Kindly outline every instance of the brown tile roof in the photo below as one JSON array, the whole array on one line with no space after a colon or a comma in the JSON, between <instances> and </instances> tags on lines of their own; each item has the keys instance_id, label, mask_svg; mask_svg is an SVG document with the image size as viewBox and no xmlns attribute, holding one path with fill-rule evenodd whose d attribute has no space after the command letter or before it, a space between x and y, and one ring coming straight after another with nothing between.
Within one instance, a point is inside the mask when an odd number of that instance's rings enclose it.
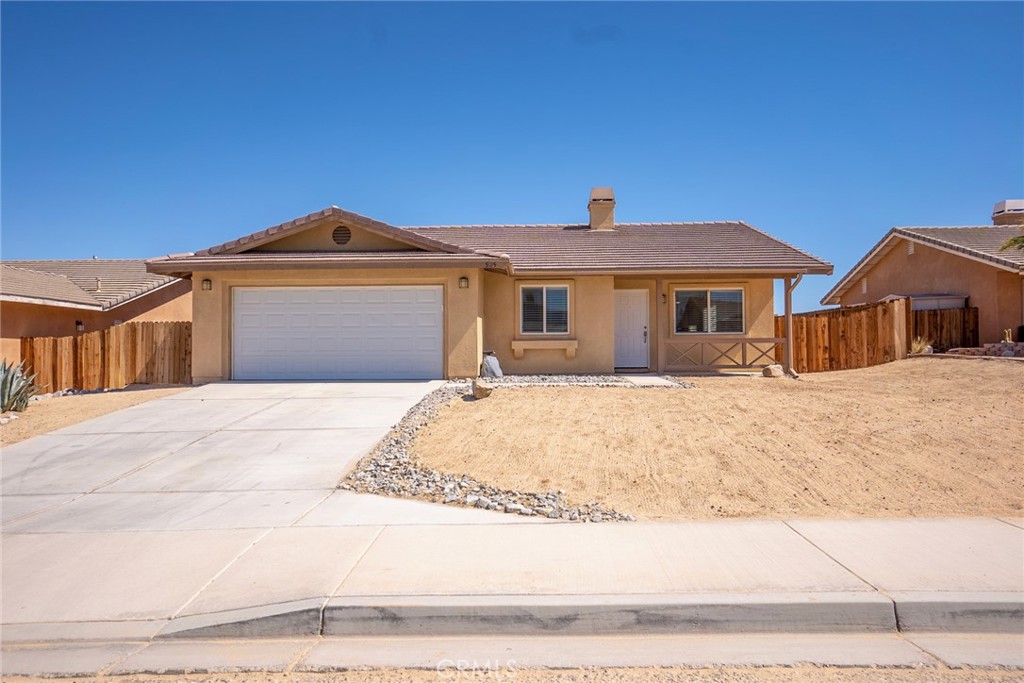
<instances>
[{"instance_id":1,"label":"brown tile roof","mask_svg":"<svg viewBox=\"0 0 1024 683\"><path fill-rule=\"evenodd\" d=\"M100 302L65 277L54 274L0 264L0 297L7 299L25 299L50 301L97 309L102 309Z\"/></svg>"},{"instance_id":2,"label":"brown tile roof","mask_svg":"<svg viewBox=\"0 0 1024 683\"><path fill-rule=\"evenodd\" d=\"M750 271L787 271L830 274L832 265L742 222L730 222L654 223L618 223L611 231L592 231L585 225L487 225L406 227L410 232L462 247L506 254L517 272L622 272L657 271L670 272L727 270Z\"/></svg>"},{"instance_id":3,"label":"brown tile roof","mask_svg":"<svg viewBox=\"0 0 1024 683\"><path fill-rule=\"evenodd\" d=\"M344 210L336 206L331 206L324 209L290 221L266 228L246 236L198 251L195 256L208 256L239 253L303 230L320 221L327 219L335 219L346 224L363 228L375 233L387 236L414 247L431 251L451 251L451 245L439 244L428 238L417 237L401 229L365 216Z\"/></svg>"},{"instance_id":4,"label":"brown tile roof","mask_svg":"<svg viewBox=\"0 0 1024 683\"><path fill-rule=\"evenodd\" d=\"M1022 225L985 225L981 226L956 226L894 227L870 250L858 262L821 300L822 305L838 304L840 297L890 250L894 247L898 239L904 239L946 250L970 258L987 262L998 268L1024 272L1024 250L1010 249L1001 252L999 248L1011 238L1022 234Z\"/></svg>"},{"instance_id":5,"label":"brown tile roof","mask_svg":"<svg viewBox=\"0 0 1024 683\"><path fill-rule=\"evenodd\" d=\"M590 231L586 225L483 225L396 227L334 206L192 254L173 255L149 260L151 270L163 273L187 272L198 259L218 256L235 264L258 258L261 264L271 263L251 249L306 229L320 221L333 220L381 234L428 252L475 255L517 272L703 272L716 271L832 273L832 265L742 222L644 223L618 223L613 231ZM336 256L308 256L312 258L345 260ZM206 264L224 267L218 260Z\"/></svg>"},{"instance_id":6,"label":"brown tile roof","mask_svg":"<svg viewBox=\"0 0 1024 683\"><path fill-rule=\"evenodd\" d=\"M156 289L175 282L176 278L147 272L145 259L79 259L75 260L6 260L2 264L20 270L29 270L57 277L77 289L77 294L63 283L62 296L37 297L72 303L82 303L86 300L105 310L117 306ZM19 273L13 280L15 286L25 281ZM11 295L31 298L31 294L11 294ZM8 295L6 283L3 292ZM7 268L4 272L6 281Z\"/></svg>"},{"instance_id":7,"label":"brown tile roof","mask_svg":"<svg viewBox=\"0 0 1024 683\"><path fill-rule=\"evenodd\" d=\"M1012 249L1000 251L1000 247L1013 237L1021 235L1024 227L1020 225L989 225L983 226L931 227L895 227L896 234L916 237L920 241L937 246L944 247L998 264L1024 268L1024 250Z\"/></svg>"}]
</instances>

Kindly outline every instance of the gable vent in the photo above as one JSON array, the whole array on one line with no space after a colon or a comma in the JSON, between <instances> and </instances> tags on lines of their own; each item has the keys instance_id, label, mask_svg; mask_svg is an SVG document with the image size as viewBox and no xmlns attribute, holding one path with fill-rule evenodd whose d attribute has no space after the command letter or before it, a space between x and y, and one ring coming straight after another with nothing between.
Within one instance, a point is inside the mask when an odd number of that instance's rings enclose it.
<instances>
[{"instance_id":1,"label":"gable vent","mask_svg":"<svg viewBox=\"0 0 1024 683\"><path fill-rule=\"evenodd\" d=\"M351 230L345 226L338 226L333 230L332 237L333 241L338 245L345 245L349 243L352 237Z\"/></svg>"},{"instance_id":2,"label":"gable vent","mask_svg":"<svg viewBox=\"0 0 1024 683\"><path fill-rule=\"evenodd\" d=\"M908 240L907 245L907 254L909 255L913 255L914 253L914 242Z\"/></svg>"}]
</instances>

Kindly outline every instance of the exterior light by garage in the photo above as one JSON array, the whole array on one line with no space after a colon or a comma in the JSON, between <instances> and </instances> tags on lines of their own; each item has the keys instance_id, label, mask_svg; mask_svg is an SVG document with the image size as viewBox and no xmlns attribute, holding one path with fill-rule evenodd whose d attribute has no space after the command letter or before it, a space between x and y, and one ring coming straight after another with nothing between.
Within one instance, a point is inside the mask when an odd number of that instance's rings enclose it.
<instances>
[{"instance_id":1,"label":"exterior light by garage","mask_svg":"<svg viewBox=\"0 0 1024 683\"><path fill-rule=\"evenodd\" d=\"M83 332L84 330L84 323L80 320L76 320L75 323L75 328L77 332Z\"/></svg>"},{"instance_id":2,"label":"exterior light by garage","mask_svg":"<svg viewBox=\"0 0 1024 683\"><path fill-rule=\"evenodd\" d=\"M465 276L461 276L458 281L458 287L461 289L465 289L469 288L469 278Z\"/></svg>"},{"instance_id":3,"label":"exterior light by garage","mask_svg":"<svg viewBox=\"0 0 1024 683\"><path fill-rule=\"evenodd\" d=\"M208 291L212 290L212 281L208 278L202 280L201 286L203 291Z\"/></svg>"}]
</instances>

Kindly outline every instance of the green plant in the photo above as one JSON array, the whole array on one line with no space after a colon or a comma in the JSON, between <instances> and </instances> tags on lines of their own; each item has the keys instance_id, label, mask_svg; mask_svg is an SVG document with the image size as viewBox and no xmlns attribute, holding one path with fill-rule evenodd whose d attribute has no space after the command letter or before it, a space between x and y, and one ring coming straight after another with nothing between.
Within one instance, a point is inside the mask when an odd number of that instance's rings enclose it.
<instances>
[{"instance_id":1,"label":"green plant","mask_svg":"<svg viewBox=\"0 0 1024 683\"><path fill-rule=\"evenodd\" d=\"M1022 228L1022 234L1011 238L999 248L999 251L1004 251L1013 248L1021 250L1024 250L1024 228Z\"/></svg>"},{"instance_id":2,"label":"green plant","mask_svg":"<svg viewBox=\"0 0 1024 683\"><path fill-rule=\"evenodd\" d=\"M29 400L39 392L40 388L34 384L35 374L28 375L24 366L24 361L15 365L4 359L0 367L0 412L6 412L10 411L21 412L27 408Z\"/></svg>"},{"instance_id":3,"label":"green plant","mask_svg":"<svg viewBox=\"0 0 1024 683\"><path fill-rule=\"evenodd\" d=\"M911 353L925 353L927 348L932 346L932 341L919 336L912 340L910 347Z\"/></svg>"}]
</instances>

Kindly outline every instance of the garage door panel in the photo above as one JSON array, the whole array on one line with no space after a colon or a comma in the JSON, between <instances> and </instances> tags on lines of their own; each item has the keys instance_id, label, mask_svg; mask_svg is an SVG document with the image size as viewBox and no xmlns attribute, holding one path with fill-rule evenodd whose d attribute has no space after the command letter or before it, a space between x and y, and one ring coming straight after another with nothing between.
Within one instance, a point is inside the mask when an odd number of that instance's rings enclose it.
<instances>
[{"instance_id":1,"label":"garage door panel","mask_svg":"<svg viewBox=\"0 0 1024 683\"><path fill-rule=\"evenodd\" d=\"M287 304L289 301L290 292L283 290L278 290L268 289L266 290L262 290L262 295L260 298L260 303L271 304Z\"/></svg>"},{"instance_id":2,"label":"garage door panel","mask_svg":"<svg viewBox=\"0 0 1024 683\"><path fill-rule=\"evenodd\" d=\"M367 304L386 304L389 300L389 294L386 288L366 288L363 301Z\"/></svg>"},{"instance_id":3,"label":"garage door panel","mask_svg":"<svg viewBox=\"0 0 1024 683\"><path fill-rule=\"evenodd\" d=\"M424 289L416 290L414 294L416 303L435 303L440 305L441 301L441 291L440 287L435 289Z\"/></svg>"},{"instance_id":4,"label":"garage door panel","mask_svg":"<svg viewBox=\"0 0 1024 683\"><path fill-rule=\"evenodd\" d=\"M391 327L412 328L416 326L416 318L415 313L410 311L411 312L400 312L392 313L389 318L389 324Z\"/></svg>"},{"instance_id":5,"label":"garage door panel","mask_svg":"<svg viewBox=\"0 0 1024 683\"><path fill-rule=\"evenodd\" d=\"M322 304L333 304L337 303L338 297L338 293L328 290L316 290L313 292L312 299L313 303Z\"/></svg>"},{"instance_id":6,"label":"garage door panel","mask_svg":"<svg viewBox=\"0 0 1024 683\"><path fill-rule=\"evenodd\" d=\"M425 379L441 377L443 372L443 289L439 286L404 287L236 288L233 292L233 377L237 379Z\"/></svg>"}]
</instances>

